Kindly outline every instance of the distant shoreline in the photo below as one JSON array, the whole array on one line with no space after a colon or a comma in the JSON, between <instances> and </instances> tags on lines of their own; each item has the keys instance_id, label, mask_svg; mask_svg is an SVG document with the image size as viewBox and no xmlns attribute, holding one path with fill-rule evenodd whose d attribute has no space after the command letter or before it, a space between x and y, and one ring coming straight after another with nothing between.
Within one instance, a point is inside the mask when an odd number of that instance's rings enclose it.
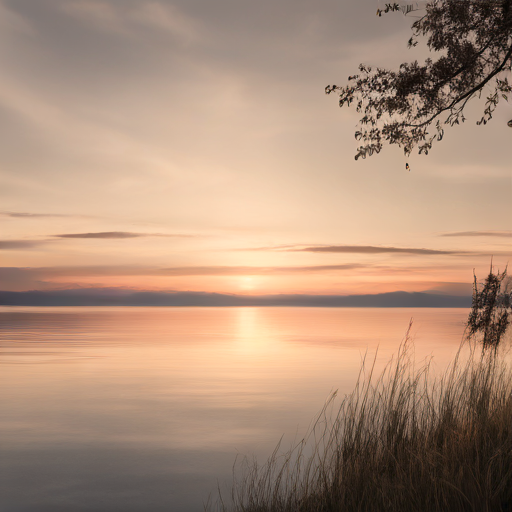
<instances>
[{"instance_id":1,"label":"distant shoreline","mask_svg":"<svg viewBox=\"0 0 512 512\"><path fill-rule=\"evenodd\" d=\"M72 290L44 291L26 291L20 292L0 291L0 306L46 306L50 307L75 306L123 306L146 307L151 306L174 307L327 307L335 308L350 307L369 307L386 308L409 307L436 308L462 308L471 307L471 297L428 293L424 292L404 292L400 291L378 294L352 295L323 295L283 294L256 296L223 294L199 292L137 292L119 289L76 289Z\"/></svg>"}]
</instances>

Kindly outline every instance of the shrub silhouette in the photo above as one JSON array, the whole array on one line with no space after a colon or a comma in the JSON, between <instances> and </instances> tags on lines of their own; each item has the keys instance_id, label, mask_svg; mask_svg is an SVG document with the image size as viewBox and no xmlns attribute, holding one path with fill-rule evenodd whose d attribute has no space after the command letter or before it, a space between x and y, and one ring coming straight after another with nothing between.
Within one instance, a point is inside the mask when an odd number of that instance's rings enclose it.
<instances>
[{"instance_id":1,"label":"shrub silhouette","mask_svg":"<svg viewBox=\"0 0 512 512\"><path fill-rule=\"evenodd\" d=\"M512 312L512 280L507 277L507 268L501 273L498 271L493 274L492 263L489 273L480 290L475 273L474 279L472 309L469 316L467 324L469 339L479 334L482 335L483 350L492 349L496 351L502 338L506 331L509 324L509 319Z\"/></svg>"}]
</instances>

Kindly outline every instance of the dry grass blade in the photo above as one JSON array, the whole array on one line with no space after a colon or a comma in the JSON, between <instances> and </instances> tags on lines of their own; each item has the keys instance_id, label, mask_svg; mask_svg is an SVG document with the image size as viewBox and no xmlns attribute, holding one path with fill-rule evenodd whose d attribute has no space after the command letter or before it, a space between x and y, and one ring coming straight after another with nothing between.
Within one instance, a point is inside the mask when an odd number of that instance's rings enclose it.
<instances>
[{"instance_id":1,"label":"dry grass blade","mask_svg":"<svg viewBox=\"0 0 512 512\"><path fill-rule=\"evenodd\" d=\"M512 511L512 368L498 352L489 351L478 354L474 346L467 355L460 352L442 377L433 377L429 361L416 368L411 357L411 341L407 335L397 356L378 377L374 377L375 359L369 370L363 366L353 393L344 398L338 406L334 396L328 401L306 438L282 455L279 445L266 463L262 466L246 461L240 469L240 476L235 479L231 505L218 501L217 509L226 512L344 512L415 511L419 512L472 511Z\"/></svg>"}]
</instances>

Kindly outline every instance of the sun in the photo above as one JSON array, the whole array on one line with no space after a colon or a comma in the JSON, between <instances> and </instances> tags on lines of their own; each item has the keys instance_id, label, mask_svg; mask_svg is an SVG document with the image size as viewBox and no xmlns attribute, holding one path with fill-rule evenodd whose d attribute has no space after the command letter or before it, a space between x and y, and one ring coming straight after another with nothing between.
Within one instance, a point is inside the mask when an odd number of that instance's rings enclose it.
<instances>
[{"instance_id":1,"label":"sun","mask_svg":"<svg viewBox=\"0 0 512 512\"><path fill-rule=\"evenodd\" d=\"M247 291L254 290L256 286L255 278L252 276L242 276L241 278L240 276L239 287L242 291L243 290Z\"/></svg>"}]
</instances>

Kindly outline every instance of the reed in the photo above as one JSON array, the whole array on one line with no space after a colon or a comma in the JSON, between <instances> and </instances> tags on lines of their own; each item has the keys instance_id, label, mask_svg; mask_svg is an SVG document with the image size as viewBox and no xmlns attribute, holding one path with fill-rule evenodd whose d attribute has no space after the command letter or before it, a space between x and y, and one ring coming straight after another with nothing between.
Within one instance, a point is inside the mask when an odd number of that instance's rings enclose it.
<instances>
[{"instance_id":1,"label":"reed","mask_svg":"<svg viewBox=\"0 0 512 512\"><path fill-rule=\"evenodd\" d=\"M439 376L435 376L430 362L414 365L412 342L407 334L397 355L380 375L375 375L375 360L363 364L354 391L339 402L333 394L304 439L283 454L280 444L264 465L246 459L236 467L231 497L220 496L216 504L206 508L224 511L242 512L419 511L468 511L481 512L512 511L512 369L500 352L478 350L475 345L461 349L448 369Z\"/></svg>"}]
</instances>

